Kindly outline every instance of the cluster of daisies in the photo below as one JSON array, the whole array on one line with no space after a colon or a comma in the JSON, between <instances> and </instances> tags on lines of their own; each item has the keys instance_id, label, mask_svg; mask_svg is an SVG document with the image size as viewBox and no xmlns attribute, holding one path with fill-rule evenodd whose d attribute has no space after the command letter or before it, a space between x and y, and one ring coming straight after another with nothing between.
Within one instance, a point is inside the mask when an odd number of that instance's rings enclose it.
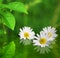
<instances>
[{"instance_id":1,"label":"cluster of daisies","mask_svg":"<svg viewBox=\"0 0 60 58\"><path fill-rule=\"evenodd\" d=\"M53 48L53 44L55 43L56 36L57 38L56 29L53 27L50 26L48 27L43 28L42 32L41 30L40 33L36 35L34 31L32 31L34 30L29 27L24 27L21 29L20 30L19 34L20 38L20 42L24 44L24 45L28 45L32 43L34 43L32 44L36 47L34 48L41 53L43 53L47 52L47 54L50 50L50 48Z\"/></svg>"}]
</instances>

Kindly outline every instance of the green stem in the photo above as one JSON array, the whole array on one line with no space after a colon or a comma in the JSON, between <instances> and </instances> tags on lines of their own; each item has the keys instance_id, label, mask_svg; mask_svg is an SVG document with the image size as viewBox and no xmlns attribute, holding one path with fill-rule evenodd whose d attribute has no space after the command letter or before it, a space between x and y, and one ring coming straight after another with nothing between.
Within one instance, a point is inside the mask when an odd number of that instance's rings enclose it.
<instances>
[{"instance_id":1,"label":"green stem","mask_svg":"<svg viewBox=\"0 0 60 58\"><path fill-rule=\"evenodd\" d=\"M24 49L23 58L27 58L28 54L28 46L24 46Z\"/></svg>"},{"instance_id":2,"label":"green stem","mask_svg":"<svg viewBox=\"0 0 60 58\"><path fill-rule=\"evenodd\" d=\"M58 20L60 9L60 0L54 12L54 15L52 19L51 24L52 26L56 26L56 24Z\"/></svg>"},{"instance_id":3,"label":"green stem","mask_svg":"<svg viewBox=\"0 0 60 58\"><path fill-rule=\"evenodd\" d=\"M3 40L3 45L5 45L7 40L7 34L6 29L4 25L3 18L1 19L2 25L3 30L2 28L3 32L3 38L4 42Z\"/></svg>"},{"instance_id":4,"label":"green stem","mask_svg":"<svg viewBox=\"0 0 60 58\"><path fill-rule=\"evenodd\" d=\"M27 10L31 7L36 5L37 4L42 2L42 0L34 0L34 1L29 3L29 4L26 5L26 8Z\"/></svg>"},{"instance_id":5,"label":"green stem","mask_svg":"<svg viewBox=\"0 0 60 58\"><path fill-rule=\"evenodd\" d=\"M4 25L3 18L1 18L2 25L4 32L4 34L6 34L6 30Z\"/></svg>"}]
</instances>

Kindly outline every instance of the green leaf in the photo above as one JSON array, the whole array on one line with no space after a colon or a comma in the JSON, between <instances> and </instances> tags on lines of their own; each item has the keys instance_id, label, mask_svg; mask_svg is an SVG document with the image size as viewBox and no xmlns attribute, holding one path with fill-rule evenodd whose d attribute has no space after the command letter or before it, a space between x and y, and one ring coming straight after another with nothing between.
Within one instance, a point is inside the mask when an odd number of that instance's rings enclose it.
<instances>
[{"instance_id":1,"label":"green leaf","mask_svg":"<svg viewBox=\"0 0 60 58\"><path fill-rule=\"evenodd\" d=\"M12 3L4 4L0 4L0 9L9 8L7 9L13 10L19 12L25 13L28 14L27 10L24 4L20 2L10 2Z\"/></svg>"},{"instance_id":2,"label":"green leaf","mask_svg":"<svg viewBox=\"0 0 60 58\"><path fill-rule=\"evenodd\" d=\"M9 12L8 11L4 12L3 11L1 12L0 13L3 17L3 21L6 26L13 30L14 30L15 24L15 19L13 15Z\"/></svg>"},{"instance_id":3,"label":"green leaf","mask_svg":"<svg viewBox=\"0 0 60 58\"><path fill-rule=\"evenodd\" d=\"M15 52L15 45L13 41L11 43L4 47L4 53L2 57L3 58L12 58L14 56Z\"/></svg>"},{"instance_id":4,"label":"green leaf","mask_svg":"<svg viewBox=\"0 0 60 58\"><path fill-rule=\"evenodd\" d=\"M27 14L27 11L23 3L19 2L12 2L8 4L7 3L6 7L12 10L19 11L17 12L22 12Z\"/></svg>"}]
</instances>

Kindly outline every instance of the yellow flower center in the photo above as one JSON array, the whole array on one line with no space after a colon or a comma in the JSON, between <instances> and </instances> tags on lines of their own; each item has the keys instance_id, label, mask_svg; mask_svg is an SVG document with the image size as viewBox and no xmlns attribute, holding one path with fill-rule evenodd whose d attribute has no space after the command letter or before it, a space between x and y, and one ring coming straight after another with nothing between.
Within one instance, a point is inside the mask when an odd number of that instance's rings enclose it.
<instances>
[{"instance_id":1,"label":"yellow flower center","mask_svg":"<svg viewBox=\"0 0 60 58\"><path fill-rule=\"evenodd\" d=\"M46 42L46 38L41 38L39 41L40 44L46 44L47 40Z\"/></svg>"},{"instance_id":2,"label":"yellow flower center","mask_svg":"<svg viewBox=\"0 0 60 58\"><path fill-rule=\"evenodd\" d=\"M52 34L51 32L48 32L48 36L49 38L53 35Z\"/></svg>"},{"instance_id":3,"label":"yellow flower center","mask_svg":"<svg viewBox=\"0 0 60 58\"><path fill-rule=\"evenodd\" d=\"M25 38L26 36L26 40L29 36L29 33L27 32L25 32L24 35Z\"/></svg>"}]
</instances>

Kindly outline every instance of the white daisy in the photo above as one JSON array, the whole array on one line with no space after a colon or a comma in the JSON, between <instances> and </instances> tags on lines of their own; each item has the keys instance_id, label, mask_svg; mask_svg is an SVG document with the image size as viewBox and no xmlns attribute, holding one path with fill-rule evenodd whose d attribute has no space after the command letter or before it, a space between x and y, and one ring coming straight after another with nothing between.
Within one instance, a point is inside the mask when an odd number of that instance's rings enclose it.
<instances>
[{"instance_id":1,"label":"white daisy","mask_svg":"<svg viewBox=\"0 0 60 58\"><path fill-rule=\"evenodd\" d=\"M20 29L19 36L20 34L20 39L30 39L28 40L34 39L35 35L35 34L30 27L22 27L24 28Z\"/></svg>"},{"instance_id":2,"label":"white daisy","mask_svg":"<svg viewBox=\"0 0 60 58\"><path fill-rule=\"evenodd\" d=\"M48 40L52 41L53 40L57 37L56 30L55 28L50 26L51 27L47 27L43 28L43 32L47 35L48 39Z\"/></svg>"},{"instance_id":3,"label":"white daisy","mask_svg":"<svg viewBox=\"0 0 60 58\"><path fill-rule=\"evenodd\" d=\"M37 40L33 40L34 45L42 47L49 46L49 42L47 41L47 37L43 31L41 31L39 36L38 33L36 39Z\"/></svg>"}]
</instances>

